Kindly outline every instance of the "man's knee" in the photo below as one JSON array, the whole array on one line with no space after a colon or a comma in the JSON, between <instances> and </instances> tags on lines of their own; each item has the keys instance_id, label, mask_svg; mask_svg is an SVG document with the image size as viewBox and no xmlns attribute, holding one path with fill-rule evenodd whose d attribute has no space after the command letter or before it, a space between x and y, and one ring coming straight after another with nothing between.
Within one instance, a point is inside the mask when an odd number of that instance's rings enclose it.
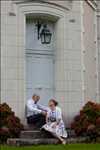
<instances>
[{"instance_id":1,"label":"man's knee","mask_svg":"<svg viewBox=\"0 0 100 150\"><path fill-rule=\"evenodd\" d=\"M32 116L28 117L27 118L27 124L33 124L34 122L34 120Z\"/></svg>"},{"instance_id":2,"label":"man's knee","mask_svg":"<svg viewBox=\"0 0 100 150\"><path fill-rule=\"evenodd\" d=\"M40 117L40 119L45 121L45 116L41 114Z\"/></svg>"}]
</instances>

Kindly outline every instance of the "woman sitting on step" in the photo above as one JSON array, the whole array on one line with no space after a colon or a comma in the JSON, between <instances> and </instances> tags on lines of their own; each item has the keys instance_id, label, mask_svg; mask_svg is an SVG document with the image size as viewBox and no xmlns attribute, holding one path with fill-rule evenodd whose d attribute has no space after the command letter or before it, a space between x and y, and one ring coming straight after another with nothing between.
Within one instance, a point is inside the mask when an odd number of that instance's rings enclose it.
<instances>
[{"instance_id":1,"label":"woman sitting on step","mask_svg":"<svg viewBox=\"0 0 100 150\"><path fill-rule=\"evenodd\" d=\"M62 119L62 113L60 108L56 106L59 104L53 99L52 98L49 102L49 108L50 108L48 112L47 113L46 120L46 124L41 128L49 132L56 137L63 143L61 144L66 144L65 138L67 138L67 133L65 129L64 123Z\"/></svg>"}]
</instances>

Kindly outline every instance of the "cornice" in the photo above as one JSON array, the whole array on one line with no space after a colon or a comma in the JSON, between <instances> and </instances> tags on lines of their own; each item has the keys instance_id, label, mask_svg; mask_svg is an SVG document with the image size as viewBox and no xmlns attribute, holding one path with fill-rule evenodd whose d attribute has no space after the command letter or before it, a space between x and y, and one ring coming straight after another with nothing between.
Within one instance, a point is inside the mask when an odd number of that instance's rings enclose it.
<instances>
[{"instance_id":1,"label":"cornice","mask_svg":"<svg viewBox=\"0 0 100 150\"><path fill-rule=\"evenodd\" d=\"M53 0L49 1L51 0L11 0L14 2L12 3L21 4L34 3L40 3L44 4L42 3L46 4L50 4L61 8L66 10L70 10L70 5L68 6L67 7L62 5L58 3L54 3L57 1L53 2ZM70 0L69 2L71 2ZM66 2L67 2L67 1L66 0Z\"/></svg>"}]
</instances>

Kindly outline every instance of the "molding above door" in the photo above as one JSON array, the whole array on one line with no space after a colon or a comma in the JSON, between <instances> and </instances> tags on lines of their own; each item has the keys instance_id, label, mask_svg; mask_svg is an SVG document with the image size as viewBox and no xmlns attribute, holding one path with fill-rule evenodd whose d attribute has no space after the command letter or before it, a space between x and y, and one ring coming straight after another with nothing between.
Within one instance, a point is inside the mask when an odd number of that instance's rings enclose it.
<instances>
[{"instance_id":1,"label":"molding above door","mask_svg":"<svg viewBox=\"0 0 100 150\"><path fill-rule=\"evenodd\" d=\"M19 0L21 1L17 0L12 0L13 2L17 4L26 3L47 3L52 5L57 6L64 9L69 10L71 9L72 1L73 0L65 1L60 1L46 0Z\"/></svg>"}]
</instances>

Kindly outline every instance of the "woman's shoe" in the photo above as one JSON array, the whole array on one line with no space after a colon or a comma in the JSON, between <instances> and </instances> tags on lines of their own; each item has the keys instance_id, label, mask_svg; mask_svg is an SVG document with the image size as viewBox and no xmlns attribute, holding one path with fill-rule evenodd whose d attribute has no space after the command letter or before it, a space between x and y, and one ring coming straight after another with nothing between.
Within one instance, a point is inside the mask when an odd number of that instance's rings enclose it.
<instances>
[{"instance_id":1,"label":"woman's shoe","mask_svg":"<svg viewBox=\"0 0 100 150\"><path fill-rule=\"evenodd\" d=\"M62 143L64 146L66 144L66 140L63 140Z\"/></svg>"}]
</instances>

